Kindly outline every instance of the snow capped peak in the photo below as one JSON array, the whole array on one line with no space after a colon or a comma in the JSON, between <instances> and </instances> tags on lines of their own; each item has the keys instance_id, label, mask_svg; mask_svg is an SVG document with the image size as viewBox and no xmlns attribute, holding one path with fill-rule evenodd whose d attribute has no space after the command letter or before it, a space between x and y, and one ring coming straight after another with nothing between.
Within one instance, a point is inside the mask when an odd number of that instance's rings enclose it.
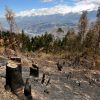
<instances>
[{"instance_id":1,"label":"snow capped peak","mask_svg":"<svg viewBox=\"0 0 100 100\"><path fill-rule=\"evenodd\" d=\"M99 0L98 3L99 1L98 5L96 1L95 3L94 0L91 0L91 3L90 0L86 2L86 0L82 0L82 1L76 3L72 6L69 6L64 4L60 4L50 8L44 8L38 9L34 9L22 11L18 13L16 13L17 18L18 16L22 17L29 16L40 16L47 15L60 14L64 15L68 13L79 13L84 10L90 11L97 10L99 4L100 2ZM77 1L79 0L75 0Z\"/></svg>"}]
</instances>

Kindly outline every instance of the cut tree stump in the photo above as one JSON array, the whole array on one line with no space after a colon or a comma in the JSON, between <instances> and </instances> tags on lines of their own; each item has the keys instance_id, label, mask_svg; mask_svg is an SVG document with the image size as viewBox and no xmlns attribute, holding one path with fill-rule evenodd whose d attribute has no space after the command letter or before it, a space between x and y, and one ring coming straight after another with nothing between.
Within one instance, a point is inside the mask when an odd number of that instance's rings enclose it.
<instances>
[{"instance_id":1,"label":"cut tree stump","mask_svg":"<svg viewBox=\"0 0 100 100\"><path fill-rule=\"evenodd\" d=\"M63 65L58 62L57 61L57 65L58 71L62 71L63 67Z\"/></svg>"},{"instance_id":2,"label":"cut tree stump","mask_svg":"<svg viewBox=\"0 0 100 100\"><path fill-rule=\"evenodd\" d=\"M21 64L15 64L17 63L10 61L12 62L9 62L6 66L6 83L5 88L8 87L10 88L13 93L19 97L19 99L23 100L24 96L23 95L23 89L24 83L22 77L22 68Z\"/></svg>"},{"instance_id":3,"label":"cut tree stump","mask_svg":"<svg viewBox=\"0 0 100 100\"><path fill-rule=\"evenodd\" d=\"M33 64L32 63L32 67L30 67L30 75L35 77L39 77L39 67L37 65Z\"/></svg>"},{"instance_id":4,"label":"cut tree stump","mask_svg":"<svg viewBox=\"0 0 100 100\"><path fill-rule=\"evenodd\" d=\"M25 100L32 100L31 89L31 84L29 79L27 77L24 89Z\"/></svg>"}]
</instances>

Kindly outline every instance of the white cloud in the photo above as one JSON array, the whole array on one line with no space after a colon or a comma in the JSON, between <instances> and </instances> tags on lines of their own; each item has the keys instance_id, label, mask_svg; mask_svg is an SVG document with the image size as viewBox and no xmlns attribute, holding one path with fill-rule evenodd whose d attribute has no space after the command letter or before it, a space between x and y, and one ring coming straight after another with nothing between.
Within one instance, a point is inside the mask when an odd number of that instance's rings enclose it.
<instances>
[{"instance_id":1,"label":"white cloud","mask_svg":"<svg viewBox=\"0 0 100 100\"><path fill-rule=\"evenodd\" d=\"M73 0L77 3L82 4L92 4L90 3L95 4L99 5L100 4L100 0Z\"/></svg>"},{"instance_id":2,"label":"white cloud","mask_svg":"<svg viewBox=\"0 0 100 100\"><path fill-rule=\"evenodd\" d=\"M71 12L71 11L70 7L69 7L65 5L58 5L50 8L47 8L35 9L23 11L16 14L16 16L38 16L39 14L39 16L43 15L47 15L60 14L65 14Z\"/></svg>"},{"instance_id":3,"label":"white cloud","mask_svg":"<svg viewBox=\"0 0 100 100\"><path fill-rule=\"evenodd\" d=\"M80 11L78 12L85 10L91 11L96 10L97 10L98 7L100 3L100 0L73 0L77 2L75 3L73 11L76 12L77 12Z\"/></svg>"},{"instance_id":4,"label":"white cloud","mask_svg":"<svg viewBox=\"0 0 100 100\"><path fill-rule=\"evenodd\" d=\"M40 0L45 3L48 2L52 2L54 0Z\"/></svg>"},{"instance_id":5,"label":"white cloud","mask_svg":"<svg viewBox=\"0 0 100 100\"><path fill-rule=\"evenodd\" d=\"M66 14L71 12L75 13L79 13L84 10L93 11L93 10L97 10L98 7L100 3L100 0L80 0L82 1L78 0L74 0L75 2L73 6L70 6L62 4L54 6L55 7L48 8L34 9L30 10L22 11L16 14L16 16L37 16L46 15L61 14ZM44 1L48 1L47 0L44 0ZM52 0L48 0L49 1L50 1Z\"/></svg>"}]
</instances>

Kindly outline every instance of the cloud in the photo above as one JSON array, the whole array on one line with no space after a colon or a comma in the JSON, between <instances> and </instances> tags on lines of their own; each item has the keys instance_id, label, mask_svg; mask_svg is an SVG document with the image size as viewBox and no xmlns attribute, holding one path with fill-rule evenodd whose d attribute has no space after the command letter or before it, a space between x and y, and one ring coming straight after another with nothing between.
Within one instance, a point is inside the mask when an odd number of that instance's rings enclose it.
<instances>
[{"instance_id":1,"label":"cloud","mask_svg":"<svg viewBox=\"0 0 100 100\"><path fill-rule=\"evenodd\" d=\"M54 1L52 0L40 0L45 3Z\"/></svg>"},{"instance_id":2,"label":"cloud","mask_svg":"<svg viewBox=\"0 0 100 100\"><path fill-rule=\"evenodd\" d=\"M58 5L50 8L47 8L35 9L23 11L16 14L16 16L36 16L47 15L60 14L65 14L71 12L71 11L70 7L69 7L65 5Z\"/></svg>"},{"instance_id":3,"label":"cloud","mask_svg":"<svg viewBox=\"0 0 100 100\"><path fill-rule=\"evenodd\" d=\"M100 0L74 0L75 2L73 11L75 12L80 11L86 10L90 11L97 10L98 7L100 3Z\"/></svg>"},{"instance_id":4,"label":"cloud","mask_svg":"<svg viewBox=\"0 0 100 100\"><path fill-rule=\"evenodd\" d=\"M70 6L65 4L59 4L53 7L49 8L34 9L30 10L22 11L16 14L16 16L24 16L22 17L27 16L37 16L48 15L59 14L63 14L63 15L68 13L72 13L70 12L75 13L79 13L84 10L90 11L97 10L98 7L100 3L100 0L74 0L74 4ZM47 0L43 0L46 1L47 1ZM49 1L51 0L48 0Z\"/></svg>"},{"instance_id":5,"label":"cloud","mask_svg":"<svg viewBox=\"0 0 100 100\"><path fill-rule=\"evenodd\" d=\"M74 0L76 5L83 5L81 4L85 5L89 5L94 4L96 7L96 5L100 5L100 0Z\"/></svg>"}]
</instances>

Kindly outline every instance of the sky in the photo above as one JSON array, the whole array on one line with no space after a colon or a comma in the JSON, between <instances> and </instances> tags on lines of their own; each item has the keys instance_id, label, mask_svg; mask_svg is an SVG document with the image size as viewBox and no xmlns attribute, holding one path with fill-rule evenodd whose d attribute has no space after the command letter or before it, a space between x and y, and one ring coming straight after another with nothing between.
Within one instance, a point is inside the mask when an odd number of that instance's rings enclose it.
<instances>
[{"instance_id":1,"label":"sky","mask_svg":"<svg viewBox=\"0 0 100 100\"><path fill-rule=\"evenodd\" d=\"M0 16L3 16L4 15L5 7L6 6L7 6L12 9L13 9L13 10L16 14L16 16L29 16L34 15L32 16L41 15L45 15L56 14L60 13L61 14L65 14L71 12L80 12L84 10L96 10L98 7L100 3L100 0L0 0Z\"/></svg>"}]
</instances>

